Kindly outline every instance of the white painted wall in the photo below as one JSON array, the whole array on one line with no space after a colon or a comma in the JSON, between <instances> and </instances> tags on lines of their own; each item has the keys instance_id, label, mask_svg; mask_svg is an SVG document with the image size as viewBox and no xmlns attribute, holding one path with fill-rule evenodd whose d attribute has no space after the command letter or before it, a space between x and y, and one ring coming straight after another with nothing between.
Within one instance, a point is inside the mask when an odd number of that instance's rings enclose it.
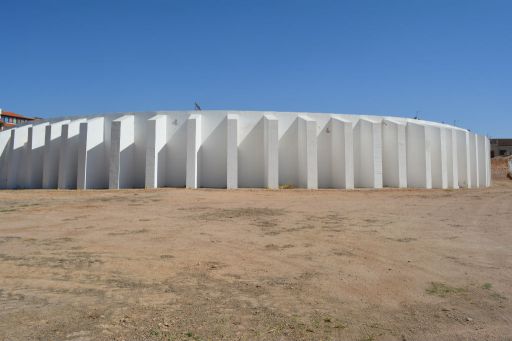
<instances>
[{"instance_id":1,"label":"white painted wall","mask_svg":"<svg viewBox=\"0 0 512 341\"><path fill-rule=\"evenodd\" d=\"M471 177L470 155L469 136L469 131L457 131L457 143L458 169L459 187L468 188L472 188Z\"/></svg>"},{"instance_id":2,"label":"white painted wall","mask_svg":"<svg viewBox=\"0 0 512 341\"><path fill-rule=\"evenodd\" d=\"M145 188L153 188L164 187L166 178L165 176L166 166L166 152L165 147L167 143L167 116L163 115L158 115L151 118L147 121L146 146L145 175Z\"/></svg>"},{"instance_id":3,"label":"white painted wall","mask_svg":"<svg viewBox=\"0 0 512 341\"><path fill-rule=\"evenodd\" d=\"M227 144L226 148L227 152L227 189L234 189L238 188L238 115L232 114L228 114L226 120L227 118Z\"/></svg>"},{"instance_id":4,"label":"white painted wall","mask_svg":"<svg viewBox=\"0 0 512 341\"><path fill-rule=\"evenodd\" d=\"M299 187L299 176L298 167L299 161L298 154L299 150L298 141L299 137L298 133L299 127L297 119L289 119L291 118L286 116L281 119L278 119L278 134L279 138L278 147L278 156L279 154L278 163L279 185L286 186Z\"/></svg>"},{"instance_id":5,"label":"white painted wall","mask_svg":"<svg viewBox=\"0 0 512 341\"><path fill-rule=\"evenodd\" d=\"M407 175L406 152L406 125L407 124L390 119L385 119L382 123L382 136L383 148L382 152L383 168L383 185L386 187L407 188Z\"/></svg>"},{"instance_id":6,"label":"white painted wall","mask_svg":"<svg viewBox=\"0 0 512 341\"><path fill-rule=\"evenodd\" d=\"M33 125L26 125L10 130L12 142L10 145L9 154L9 158L7 162L7 188L11 189L26 188L28 181L28 162L29 154L28 150L29 130Z\"/></svg>"},{"instance_id":7,"label":"white painted wall","mask_svg":"<svg viewBox=\"0 0 512 341\"><path fill-rule=\"evenodd\" d=\"M113 189L130 188L137 187L137 183L135 178L136 174L135 139L135 120L134 115L125 115L112 121L111 130L111 148L109 152L109 188ZM145 161L143 165L145 169Z\"/></svg>"},{"instance_id":8,"label":"white painted wall","mask_svg":"<svg viewBox=\"0 0 512 341\"><path fill-rule=\"evenodd\" d=\"M318 166L317 149L318 151L317 142L317 130L316 121L305 115L298 116L298 175L299 187L310 189L318 189L318 171L317 164Z\"/></svg>"},{"instance_id":9,"label":"white painted wall","mask_svg":"<svg viewBox=\"0 0 512 341\"><path fill-rule=\"evenodd\" d=\"M470 162L469 163L470 169L471 183L471 187L475 187L475 188L479 187L479 179L478 156L478 151L477 136L473 133L469 133L469 158Z\"/></svg>"},{"instance_id":10,"label":"white painted wall","mask_svg":"<svg viewBox=\"0 0 512 341\"><path fill-rule=\"evenodd\" d=\"M447 174L448 188L457 189L459 188L458 181L458 161L457 134L456 130L444 127L443 129L446 137L446 150L447 170Z\"/></svg>"},{"instance_id":11,"label":"white painted wall","mask_svg":"<svg viewBox=\"0 0 512 341\"><path fill-rule=\"evenodd\" d=\"M202 115L201 120L201 133L199 141L200 144L199 149L198 161L199 175L198 186L208 188L226 188L227 184L227 117L226 113L216 112L209 115Z\"/></svg>"},{"instance_id":12,"label":"white painted wall","mask_svg":"<svg viewBox=\"0 0 512 341\"><path fill-rule=\"evenodd\" d=\"M186 187L193 189L199 187L201 168L201 163L200 151L202 139L201 132L202 134L202 119L201 115L195 114L189 117L187 121L187 142L186 149L187 153L186 162Z\"/></svg>"},{"instance_id":13,"label":"white painted wall","mask_svg":"<svg viewBox=\"0 0 512 341\"><path fill-rule=\"evenodd\" d=\"M63 145L62 126L70 122L70 120L64 120L60 121L52 122L45 128L45 143L43 165L43 174L42 187L46 189L57 188L58 184L59 162L61 146Z\"/></svg>"},{"instance_id":14,"label":"white painted wall","mask_svg":"<svg viewBox=\"0 0 512 341\"><path fill-rule=\"evenodd\" d=\"M423 124L412 122L408 122L406 129L406 148L407 170L407 175L408 187L415 188L432 188L431 159L431 145L430 130L428 126Z\"/></svg>"},{"instance_id":15,"label":"white painted wall","mask_svg":"<svg viewBox=\"0 0 512 341\"><path fill-rule=\"evenodd\" d=\"M319 184L320 188L335 188L354 189L354 146L353 123L349 120L339 118L334 116L324 125L318 141L318 154Z\"/></svg>"},{"instance_id":16,"label":"white painted wall","mask_svg":"<svg viewBox=\"0 0 512 341\"><path fill-rule=\"evenodd\" d=\"M77 187L78 154L79 146L79 142L80 124L87 121L85 118L71 121L68 123L62 125L62 137L58 167L58 189L76 189Z\"/></svg>"},{"instance_id":17,"label":"white painted wall","mask_svg":"<svg viewBox=\"0 0 512 341\"><path fill-rule=\"evenodd\" d=\"M287 112L181 111L174 112L119 113L86 117L63 118L31 125L20 126L0 133L0 188L65 188L69 189L186 187L237 188L252 187L277 188L281 185L303 188L378 188L385 187L440 188L481 187L490 185L489 139L466 130L439 123L393 117L387 117Z\"/></svg>"},{"instance_id":18,"label":"white painted wall","mask_svg":"<svg viewBox=\"0 0 512 341\"><path fill-rule=\"evenodd\" d=\"M103 117L91 118L85 122L80 123L79 134L78 159L77 180L77 189L99 189L108 188L108 166L110 139L110 119Z\"/></svg>"},{"instance_id":19,"label":"white painted wall","mask_svg":"<svg viewBox=\"0 0 512 341\"><path fill-rule=\"evenodd\" d=\"M355 187L366 188L383 188L382 159L382 126L381 122L372 120L365 118L361 118L357 122L354 128L354 175Z\"/></svg>"},{"instance_id":20,"label":"white painted wall","mask_svg":"<svg viewBox=\"0 0 512 341\"><path fill-rule=\"evenodd\" d=\"M264 125L264 188L277 189L279 185L279 128L278 119L272 115L265 115L263 119Z\"/></svg>"},{"instance_id":21,"label":"white painted wall","mask_svg":"<svg viewBox=\"0 0 512 341\"><path fill-rule=\"evenodd\" d=\"M186 113L179 113L177 114L168 116L167 121L167 130L166 157L165 185L172 187L185 187L186 183L187 165L187 120L190 114Z\"/></svg>"},{"instance_id":22,"label":"white painted wall","mask_svg":"<svg viewBox=\"0 0 512 341\"><path fill-rule=\"evenodd\" d=\"M0 189L7 189L8 164L9 160L10 143L12 143L11 134L10 130L0 131Z\"/></svg>"},{"instance_id":23,"label":"white painted wall","mask_svg":"<svg viewBox=\"0 0 512 341\"><path fill-rule=\"evenodd\" d=\"M434 188L440 188L444 189L448 188L448 179L447 156L447 150L446 131L441 127L431 126L427 128L430 129L431 142L431 146L432 186Z\"/></svg>"},{"instance_id":24,"label":"white painted wall","mask_svg":"<svg viewBox=\"0 0 512 341\"><path fill-rule=\"evenodd\" d=\"M50 124L47 122L35 125L29 129L28 154L29 152L28 159L27 169L28 179L27 188L42 188L43 172L43 166L45 142L45 137L46 127Z\"/></svg>"}]
</instances>

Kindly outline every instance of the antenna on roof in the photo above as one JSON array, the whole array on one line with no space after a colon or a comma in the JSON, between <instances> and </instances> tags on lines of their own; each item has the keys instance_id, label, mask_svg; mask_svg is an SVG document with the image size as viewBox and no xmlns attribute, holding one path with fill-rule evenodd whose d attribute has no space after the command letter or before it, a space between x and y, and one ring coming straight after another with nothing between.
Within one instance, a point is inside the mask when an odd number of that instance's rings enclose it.
<instances>
[{"instance_id":1,"label":"antenna on roof","mask_svg":"<svg viewBox=\"0 0 512 341\"><path fill-rule=\"evenodd\" d=\"M197 102L194 102L194 104L195 110L200 111L202 110L200 106Z\"/></svg>"}]
</instances>

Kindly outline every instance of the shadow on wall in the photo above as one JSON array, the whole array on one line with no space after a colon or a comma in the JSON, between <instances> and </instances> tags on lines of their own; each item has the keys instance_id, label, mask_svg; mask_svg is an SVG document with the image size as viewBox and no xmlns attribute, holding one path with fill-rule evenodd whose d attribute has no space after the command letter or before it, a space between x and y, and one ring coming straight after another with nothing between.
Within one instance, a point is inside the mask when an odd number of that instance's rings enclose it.
<instances>
[{"instance_id":1,"label":"shadow on wall","mask_svg":"<svg viewBox=\"0 0 512 341\"><path fill-rule=\"evenodd\" d=\"M206 188L226 188L227 178L226 170L227 158L227 118L225 118L213 130L200 147L198 160L199 180L199 186Z\"/></svg>"},{"instance_id":2,"label":"shadow on wall","mask_svg":"<svg viewBox=\"0 0 512 341\"><path fill-rule=\"evenodd\" d=\"M333 186L332 175L332 161L331 163L332 155L331 145L332 143L332 133L330 125L330 121L328 121L321 130L317 140L318 146L318 188L330 188Z\"/></svg>"},{"instance_id":3,"label":"shadow on wall","mask_svg":"<svg viewBox=\"0 0 512 341\"><path fill-rule=\"evenodd\" d=\"M134 188L138 187L135 180L135 144L132 143L120 152L119 182L119 188Z\"/></svg>"},{"instance_id":4,"label":"shadow on wall","mask_svg":"<svg viewBox=\"0 0 512 341\"><path fill-rule=\"evenodd\" d=\"M298 174L298 120L294 120L287 130L283 135L279 141L279 185L299 187Z\"/></svg>"},{"instance_id":5,"label":"shadow on wall","mask_svg":"<svg viewBox=\"0 0 512 341\"><path fill-rule=\"evenodd\" d=\"M244 188L259 188L264 187L264 118L261 118L253 129L248 134L244 140L239 144L238 151L238 168L239 172L238 177L239 183L239 187Z\"/></svg>"},{"instance_id":6,"label":"shadow on wall","mask_svg":"<svg viewBox=\"0 0 512 341\"><path fill-rule=\"evenodd\" d=\"M86 180L87 182L87 188L95 189L108 188L108 164L106 158L107 149L105 144L102 143L97 145L87 152L86 170L87 174Z\"/></svg>"}]
</instances>

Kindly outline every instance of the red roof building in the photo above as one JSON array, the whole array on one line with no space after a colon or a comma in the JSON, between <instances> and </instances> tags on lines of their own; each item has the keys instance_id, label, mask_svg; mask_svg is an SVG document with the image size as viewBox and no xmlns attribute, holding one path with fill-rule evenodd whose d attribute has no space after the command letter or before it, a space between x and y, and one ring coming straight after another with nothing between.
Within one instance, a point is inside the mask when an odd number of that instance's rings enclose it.
<instances>
[{"instance_id":1,"label":"red roof building","mask_svg":"<svg viewBox=\"0 0 512 341\"><path fill-rule=\"evenodd\" d=\"M0 109L0 130L2 130L13 127L17 125L24 124L30 121L34 121L34 118L32 118L17 114L16 113L7 111Z\"/></svg>"}]
</instances>

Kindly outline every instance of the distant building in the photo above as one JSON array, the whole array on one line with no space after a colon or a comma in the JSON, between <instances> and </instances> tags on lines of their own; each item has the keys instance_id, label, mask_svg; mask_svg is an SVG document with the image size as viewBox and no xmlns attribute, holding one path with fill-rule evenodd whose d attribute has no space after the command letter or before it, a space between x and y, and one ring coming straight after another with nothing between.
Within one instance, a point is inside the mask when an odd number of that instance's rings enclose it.
<instances>
[{"instance_id":1,"label":"distant building","mask_svg":"<svg viewBox=\"0 0 512 341\"><path fill-rule=\"evenodd\" d=\"M500 156L511 156L512 154L512 138L508 138L510 139L490 139L491 153L491 157Z\"/></svg>"},{"instance_id":2,"label":"distant building","mask_svg":"<svg viewBox=\"0 0 512 341\"><path fill-rule=\"evenodd\" d=\"M18 125L24 124L30 121L34 121L34 118L27 117L11 112L0 109L0 130L4 130L15 126Z\"/></svg>"}]
</instances>

